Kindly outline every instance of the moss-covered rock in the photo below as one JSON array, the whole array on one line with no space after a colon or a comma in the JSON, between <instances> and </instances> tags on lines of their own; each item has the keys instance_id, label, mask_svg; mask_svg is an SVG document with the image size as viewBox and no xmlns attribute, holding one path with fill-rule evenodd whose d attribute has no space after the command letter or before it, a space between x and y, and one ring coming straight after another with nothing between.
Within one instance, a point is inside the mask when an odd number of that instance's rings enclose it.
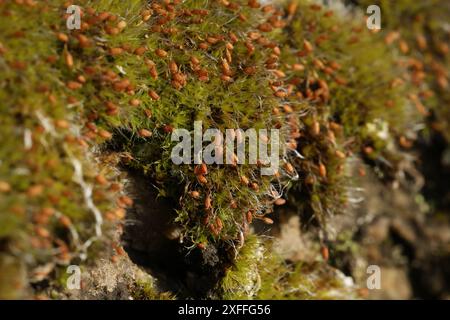
<instances>
[{"instance_id":1,"label":"moss-covered rock","mask_svg":"<svg viewBox=\"0 0 450 320\"><path fill-rule=\"evenodd\" d=\"M159 192L154 197L169 203L177 233L168 236L177 240L187 256L194 251L204 257L197 261L218 260L220 278L211 297L236 298L317 298L352 297L353 286L347 286L339 273L323 264L290 264L273 254L271 245L253 232L251 225L255 219L269 225L275 222L273 205L284 205L287 191L289 204L325 229L329 216L346 211L352 156L359 153L369 163L380 167L383 174L394 176L403 157L401 150L414 138L414 124L420 121L419 94L409 83L419 75L406 73L407 68L415 68L390 48L380 36L365 29L362 14L355 12L334 11L305 0L264 5L256 1L144 1L82 0L72 3L82 7L81 30L66 29L66 9L70 4L54 0L42 1L0 1L0 134L3 138L0 154L0 274L10 274L12 265L27 272L29 281L18 271L18 283L0 283L1 296L17 297L31 287L37 292L56 283L68 264L92 265L101 258L116 260L122 249L115 236L134 201L123 185L134 182L123 172L132 172ZM280 129L280 145L270 144L280 152L280 168L272 175L261 175L264 163L241 163L234 150L226 150L220 140L207 141L200 147L205 153L213 149L216 156L230 153L233 164L174 164L171 155L176 142L172 137L177 128L194 134L196 121L202 122L201 135L208 129ZM134 298L162 298L153 285L143 282L134 284ZM233 138L246 142L241 132L234 132ZM442 87L447 76L441 75L436 83Z\"/></svg>"}]
</instances>

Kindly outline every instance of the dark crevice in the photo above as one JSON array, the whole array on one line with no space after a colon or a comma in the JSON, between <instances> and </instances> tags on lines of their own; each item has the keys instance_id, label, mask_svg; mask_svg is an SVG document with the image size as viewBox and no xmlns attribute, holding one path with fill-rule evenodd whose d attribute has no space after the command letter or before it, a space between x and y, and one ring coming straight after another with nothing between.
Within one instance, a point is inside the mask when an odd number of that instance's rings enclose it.
<instances>
[{"instance_id":1,"label":"dark crevice","mask_svg":"<svg viewBox=\"0 0 450 320\"><path fill-rule=\"evenodd\" d=\"M231 264L229 249L224 242L210 243L203 250L194 246L190 243L181 243L180 238L182 228L174 222L177 216L176 211L179 205L177 197L162 197L156 187L157 183L150 174L146 175L143 170L127 162L119 164L119 169L125 174L127 181L125 191L133 201L132 207L128 208L122 238L124 248L132 261L157 279L158 288L162 291L174 293L178 298L192 298L197 299L218 298L212 294L216 291L218 282L222 279L225 271ZM129 131L123 130L116 133L104 152L117 152L130 151L131 142L134 148L141 142L139 137L128 137ZM183 186L175 186L180 182L174 181L173 186L177 189L184 190ZM159 150L153 150L153 152L157 154ZM147 142L142 139L142 144Z\"/></svg>"},{"instance_id":2,"label":"dark crevice","mask_svg":"<svg viewBox=\"0 0 450 320\"><path fill-rule=\"evenodd\" d=\"M421 136L417 148L421 155L420 170L425 178L426 182L422 191L423 194L429 203L433 205L438 211L450 212L450 165L444 161L445 152L448 152L448 144L444 137L439 132L431 132L429 139Z\"/></svg>"},{"instance_id":3,"label":"dark crevice","mask_svg":"<svg viewBox=\"0 0 450 320\"><path fill-rule=\"evenodd\" d=\"M142 267L157 278L161 290L172 292L183 298L207 298L223 275L221 271L223 262L222 257L226 256L221 249L211 244L203 250L197 248L187 249L191 244L180 243L178 235L180 227L173 223L175 216L174 200L157 197L157 190L152 186L149 178L136 171L128 170L129 187L128 192L134 201L134 205L127 213L127 222L122 239L125 249L133 262Z\"/></svg>"}]
</instances>

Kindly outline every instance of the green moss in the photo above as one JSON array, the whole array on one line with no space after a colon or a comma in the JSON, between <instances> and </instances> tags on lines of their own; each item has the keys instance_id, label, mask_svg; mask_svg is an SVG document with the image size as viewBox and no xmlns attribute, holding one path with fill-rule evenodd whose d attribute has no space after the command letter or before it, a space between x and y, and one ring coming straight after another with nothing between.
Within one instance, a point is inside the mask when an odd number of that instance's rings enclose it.
<instances>
[{"instance_id":1,"label":"green moss","mask_svg":"<svg viewBox=\"0 0 450 320\"><path fill-rule=\"evenodd\" d=\"M133 300L172 300L175 298L169 293L161 293L156 289L152 279L148 279L148 281L144 280L137 281L134 288L131 288L132 296Z\"/></svg>"},{"instance_id":2,"label":"green moss","mask_svg":"<svg viewBox=\"0 0 450 320\"><path fill-rule=\"evenodd\" d=\"M20 264L26 254L26 266L31 269L42 263L54 260L62 264L68 264L72 258L85 257L88 244L95 239L103 241L99 236L107 234L113 224L100 221L95 209L107 210L114 206L115 193L105 193L106 189L93 180L100 171L98 164L92 161L94 155L83 146L81 135L76 131L79 126L77 109L66 103L70 93L63 83L66 76L58 59L62 52L62 43L55 40L58 27L54 25L55 20L63 22L58 0L43 3L23 4L12 2L0 3L0 41L2 49L0 56L0 76L2 105L0 118L2 142L0 172L0 180L3 187L0 193L1 211L0 215L2 243L14 254L12 258ZM106 166L101 170L114 180L114 173ZM57 57L55 62L49 57Z\"/></svg>"},{"instance_id":3,"label":"green moss","mask_svg":"<svg viewBox=\"0 0 450 320\"><path fill-rule=\"evenodd\" d=\"M324 263L292 263L284 261L273 251L271 242L254 236L249 238L236 260L234 266L229 269L223 279L221 285L224 299L258 299L269 300L274 299L278 300L283 299L348 299L357 297L355 288L353 284L347 283L343 274Z\"/></svg>"},{"instance_id":4,"label":"green moss","mask_svg":"<svg viewBox=\"0 0 450 320\"><path fill-rule=\"evenodd\" d=\"M243 165L236 169L229 166L209 166L205 184L198 183L193 165L174 165L170 159L172 147L176 144L170 141L170 130L178 128L192 131L194 121L202 121L204 130L215 127L225 133L225 128L268 128L273 121L271 114L272 108L281 104L268 86L272 76L265 69L264 63L272 52L272 43L268 38L264 46L253 41L254 52L250 53L245 44L248 40L247 33L252 31L270 15L241 5L238 12L248 18L245 22L237 19L237 11L215 2L187 1L174 7L178 17L159 27L156 22L163 16L155 14L147 21L147 27L141 30L139 46L148 49L142 58L126 53L114 59L116 64L124 67L131 82L139 82L139 88L136 93L142 105L131 112L123 112L120 127L126 129L131 141L123 143L124 151L131 152L134 158L130 165L147 173L150 180L156 181L162 196L182 201L177 210L178 217L176 221L184 227L184 238L194 243L213 241L218 238L236 238L246 223L241 212L251 210L261 213L265 208L265 202L273 200L266 197L272 178L261 177L259 168L255 165ZM174 61L179 71L178 75L187 79L180 89L173 81L174 75L169 67ZM226 63L231 69L231 83L222 80L223 59L229 59ZM141 129L149 129L153 134L151 138L141 139L132 136ZM258 191L242 184L240 176L246 176L250 181L258 184ZM196 9L206 10L203 16L196 13L192 17L185 13ZM189 195L192 190L200 193L200 199L194 201ZM150 90L154 90L160 98L156 101L147 95ZM205 208L204 202L207 197L212 200L212 209ZM257 68L251 76L242 70L247 67ZM158 48L167 52L168 57L161 57L156 54ZM158 73L158 79L153 79L149 74L154 67ZM152 111L151 120L145 116L144 109ZM237 208L232 209L229 205L232 199L236 202ZM192 63L193 57L199 60L199 66ZM110 46L119 46L123 44L118 40ZM176 34L167 33L174 28L178 30ZM158 31L149 34L148 28ZM202 44L208 48L201 49Z\"/></svg>"},{"instance_id":5,"label":"green moss","mask_svg":"<svg viewBox=\"0 0 450 320\"><path fill-rule=\"evenodd\" d=\"M6 102L2 115L4 141L1 180L3 185L2 204L7 206L1 216L4 223L2 233L13 246L20 246L23 252L34 252L29 268L51 260L67 264L74 258L97 258L93 251L85 252L92 241L103 240L106 246L110 242L106 233L131 200L122 194L117 184L115 166L120 158L128 157L127 165L138 169L147 175L150 183L156 183L164 196L176 200L185 199L177 209L177 221L184 227L183 236L188 244L234 238L247 229L247 218L241 213L251 210L261 218L274 200L269 190L273 177L260 178L258 165L245 165L238 168L211 165L205 185L199 184L191 166L175 166L170 159L171 146L170 135L173 128L192 129L193 120L202 120L204 128L267 128L273 120L271 110L282 102L268 86L273 77L264 66L276 46L268 39L257 42L248 34L269 18L275 23L280 21L276 12L264 12L244 6L239 9L214 2L192 1L171 5L155 2L149 7L144 0L125 3L114 1L79 2L85 9L81 31L67 32L59 1L34 4L2 3L2 55L2 96ZM91 151L113 137L115 142L124 139L115 155L103 158ZM191 190L199 190L201 197L198 202L188 198ZM206 196L212 198L212 209L203 207ZM241 176L246 176L253 185L242 185ZM229 206L232 198L237 204L236 209ZM243 72L246 67L254 68L255 72Z\"/></svg>"},{"instance_id":6,"label":"green moss","mask_svg":"<svg viewBox=\"0 0 450 320\"><path fill-rule=\"evenodd\" d=\"M407 71L402 59L385 45L377 34L369 31L360 12L347 12L320 6L309 1L292 1L287 4L287 23L282 33L276 36L282 45L281 68L294 94L289 99L301 117L292 126L298 149L305 159L298 158L294 163L301 179L293 185L289 199L293 206L309 221L311 217L322 226L326 225L327 216L345 211L348 191L353 183L349 176L352 154L358 154L371 164L380 167L381 174L390 178L394 177L404 156L398 142L399 136L415 136L414 127L422 118L408 99L408 94L415 91L407 81L401 80Z\"/></svg>"},{"instance_id":7,"label":"green moss","mask_svg":"<svg viewBox=\"0 0 450 320\"><path fill-rule=\"evenodd\" d=\"M450 116L449 112L450 98L448 87L449 75L448 71L450 66L449 51L448 43L450 38L450 33L444 26L450 16L450 11L446 1L438 0L420 2L405 0L391 2L382 0L369 3L381 6L383 27L380 35L392 50L397 50L398 54L408 59L407 64L411 81L418 92L412 101L423 115L428 117L428 130L442 133L448 140L450 136ZM369 1L358 1L357 6L362 7L368 5Z\"/></svg>"}]
</instances>

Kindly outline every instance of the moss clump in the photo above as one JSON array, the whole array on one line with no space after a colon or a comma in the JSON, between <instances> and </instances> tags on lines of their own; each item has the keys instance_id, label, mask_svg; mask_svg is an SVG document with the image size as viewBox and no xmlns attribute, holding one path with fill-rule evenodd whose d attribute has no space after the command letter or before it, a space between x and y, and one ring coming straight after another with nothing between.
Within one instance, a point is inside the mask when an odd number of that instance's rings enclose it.
<instances>
[{"instance_id":1,"label":"moss clump","mask_svg":"<svg viewBox=\"0 0 450 320\"><path fill-rule=\"evenodd\" d=\"M290 63L291 82L302 89L300 92L303 97L329 110L329 117L342 125L344 133L357 139L356 143L360 145L364 143L364 132L365 125L379 119L386 121L395 131L407 128L416 115L408 109L406 101L408 87L401 78L405 69L399 66L400 59L394 54L379 40L377 35L366 28L364 19L359 12L351 13L340 10L334 10L304 1L292 1L288 7L290 23L286 24L281 42L286 44L286 62Z\"/></svg>"},{"instance_id":2,"label":"moss clump","mask_svg":"<svg viewBox=\"0 0 450 320\"><path fill-rule=\"evenodd\" d=\"M189 1L178 3L134 1L126 4L115 1L77 2L84 8L81 29L69 32L65 29L64 9L57 1L44 3L2 2L2 67L2 96L7 103L2 115L2 134L7 137L2 157L12 156L2 164L2 206L6 204L2 235L13 246L21 246L20 252L33 252L34 259L29 268L54 259L65 264L76 258L86 259L90 245L104 235L110 222L124 217L124 208L132 204L131 198L121 194L121 182L115 182L116 174L114 168L119 161L148 175L150 183L156 183L164 196L175 200L182 199L177 220L183 228L182 238L189 244L204 246L209 242L237 239L248 230L248 225L253 218L265 219L266 211L281 194L272 191L272 177L261 178L259 165L210 166L207 173L190 166L175 166L170 159L171 142L170 135L174 128L192 129L193 120L202 120L204 127L258 129L274 126L282 127L282 122L272 117L272 109L281 104L284 94L267 65L276 65L279 53L277 45L263 34L282 27L281 12L270 6L260 10L259 4ZM107 156L97 155L98 146L113 138L117 153ZM280 187L290 174L283 171L275 177ZM192 190L199 193L198 199L191 199ZM32 229L37 237L28 237L27 232ZM25 141L23 148L16 148L19 141ZM59 255L52 255L56 246ZM7 30L13 24L15 30Z\"/></svg>"},{"instance_id":3,"label":"moss clump","mask_svg":"<svg viewBox=\"0 0 450 320\"><path fill-rule=\"evenodd\" d=\"M123 66L130 83L139 82L139 87L134 93L141 103L128 113L122 113L121 125L110 124L127 136L121 143L120 150L131 153L133 159L127 165L144 172L161 190L160 195L181 203L176 209L178 217L176 221L184 228L182 238L189 243L204 245L217 239L237 239L240 232L244 232L248 223L242 212L252 212L253 217L261 217L274 200L269 194L272 177L261 177L258 165L245 164L240 166L220 165L201 166L172 164L171 151L175 143L171 141L171 132L175 129L186 129L192 133L194 121L202 121L203 129L216 128L224 132L228 128L250 128L263 129L274 126L275 120L271 114L272 109L281 104L281 99L269 86L274 77L267 69L266 62L269 58L277 60L276 51L277 45L257 29L270 20L270 29L274 29L281 21L275 8L265 12L238 2L228 6L219 2L187 1L182 3L167 5L156 1L147 9L142 9L141 16L152 12L140 34L135 36L139 41L129 51L114 57L114 63ZM125 44L120 38L111 42L111 47L120 48ZM136 48L146 50L141 56L135 56ZM217 147L215 153L226 154L222 147Z\"/></svg>"},{"instance_id":4,"label":"moss clump","mask_svg":"<svg viewBox=\"0 0 450 320\"><path fill-rule=\"evenodd\" d=\"M413 89L403 77L407 70L402 64L402 60L383 43L376 34L366 29L362 13L336 10L307 1L291 1L285 4L286 25L277 38L282 45L280 70L290 91L289 100L298 116L291 119L291 136L301 156L293 162L301 178L294 185L289 200L308 220L312 218L322 226L326 224L327 216L341 212L346 206L348 191L352 184L349 174L353 155L357 154L373 165L381 168L380 174L391 177L395 175L404 156L397 142L398 137L406 133L413 134L412 129L421 118L416 109L410 105L407 96Z\"/></svg>"},{"instance_id":5,"label":"moss clump","mask_svg":"<svg viewBox=\"0 0 450 320\"><path fill-rule=\"evenodd\" d=\"M402 0L393 2L385 1L374 1L381 7L383 26L379 36L391 50L396 52L404 61L404 65L407 69L407 77L415 89L407 95L411 103L425 119L425 125L419 129L417 134L419 138L414 144L400 135L399 144L405 149L413 148L420 158L419 166L426 182L421 191L429 203L433 213L437 216L450 210L448 196L441 196L449 192L447 180L449 172L450 112L449 74L450 66L449 49L450 33L446 25L450 18L450 9L446 1L436 0L424 2ZM357 1L356 6L361 7L367 5L369 1Z\"/></svg>"},{"instance_id":6,"label":"moss clump","mask_svg":"<svg viewBox=\"0 0 450 320\"><path fill-rule=\"evenodd\" d=\"M450 16L450 10L446 1L438 0L429 1L421 3L408 0L401 0L394 3L387 1L375 1L371 3L380 5L383 14L382 18L383 24L381 35L388 46L397 51L399 55L405 57L411 80L418 92L410 96L411 101L425 117L429 118L429 129L440 133L450 140L450 131L449 122L450 117L449 110L450 100L448 87L450 62L449 57L449 45L450 33L445 25ZM357 1L357 5L361 7L367 5L369 1Z\"/></svg>"},{"instance_id":7,"label":"moss clump","mask_svg":"<svg viewBox=\"0 0 450 320\"><path fill-rule=\"evenodd\" d=\"M147 281L141 280L136 282L134 288L131 288L132 298L136 300L172 300L175 298L169 293L159 293L155 287L155 285L150 279Z\"/></svg>"},{"instance_id":8,"label":"moss clump","mask_svg":"<svg viewBox=\"0 0 450 320\"><path fill-rule=\"evenodd\" d=\"M83 106L77 102L64 82L68 79L65 63L70 61L66 48L55 22L64 21L58 1L39 2L1 1L0 6L0 45L2 49L0 55L0 96L2 103L0 119L2 140L0 170L0 234L3 251L10 252L18 264L25 263L30 274L35 267L50 262L65 265L74 260L85 260L92 243L97 240L101 243L108 242L108 233L113 224L100 214L114 209L117 193L108 191L115 185L116 173L107 166L100 167L80 130L80 110Z\"/></svg>"},{"instance_id":9,"label":"moss clump","mask_svg":"<svg viewBox=\"0 0 450 320\"><path fill-rule=\"evenodd\" d=\"M224 299L261 299L265 300L276 299L332 299L357 298L356 291L352 283L347 280L343 274L324 263L319 262L306 264L283 261L273 250L271 241L253 236L248 238L233 266L228 269L221 283L221 288Z\"/></svg>"}]
</instances>

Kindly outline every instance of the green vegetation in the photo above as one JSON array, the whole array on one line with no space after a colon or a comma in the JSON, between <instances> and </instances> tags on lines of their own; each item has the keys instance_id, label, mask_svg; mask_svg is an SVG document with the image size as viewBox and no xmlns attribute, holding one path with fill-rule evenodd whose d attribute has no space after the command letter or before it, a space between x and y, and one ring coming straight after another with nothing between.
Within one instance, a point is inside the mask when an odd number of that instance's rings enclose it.
<instances>
[{"instance_id":1,"label":"green vegetation","mask_svg":"<svg viewBox=\"0 0 450 320\"><path fill-rule=\"evenodd\" d=\"M159 191L159 195L172 201L183 246L203 252L210 245L224 248L235 255L216 288L219 297L238 299L307 299L356 297L353 287L346 285L341 274L324 263L288 263L274 253L270 242L252 232L252 221L274 224L274 206L287 203L302 215L312 216L325 232L328 218L337 213L345 213L348 189L354 182L349 176L354 157L361 156L370 164L388 163L380 172L392 177L414 137L413 128L427 112L418 101L430 90L442 90L430 97L437 119L448 119L446 108L438 108L438 104L448 104L447 78L448 60L443 39L434 41L433 53L440 49L440 63L424 54L428 72L445 72L425 88L415 88L418 65L387 45L380 34L369 32L360 13L334 11L303 0L272 5L261 5L256 0L216 1L191 0L155 1L82 0L73 2L83 8L81 30L66 30L65 4L60 1L0 1L0 178L0 298L28 296L40 293L34 284L59 273L58 269L74 263L88 266L114 248L117 253L124 250L112 240L134 202L124 189L127 177L121 172L131 169L144 175ZM177 128L193 131L195 121L202 121L204 128L281 129L281 168L274 176L261 176L261 165L175 165L170 158L174 144L170 135ZM155 292L153 283L137 283L133 292L134 299L153 299L166 297ZM35 281L31 280L44 264L49 267ZM416 27L439 29L440 23ZM214 152L223 155L226 151L218 144ZM448 125L445 120L439 122L444 132Z\"/></svg>"}]
</instances>

